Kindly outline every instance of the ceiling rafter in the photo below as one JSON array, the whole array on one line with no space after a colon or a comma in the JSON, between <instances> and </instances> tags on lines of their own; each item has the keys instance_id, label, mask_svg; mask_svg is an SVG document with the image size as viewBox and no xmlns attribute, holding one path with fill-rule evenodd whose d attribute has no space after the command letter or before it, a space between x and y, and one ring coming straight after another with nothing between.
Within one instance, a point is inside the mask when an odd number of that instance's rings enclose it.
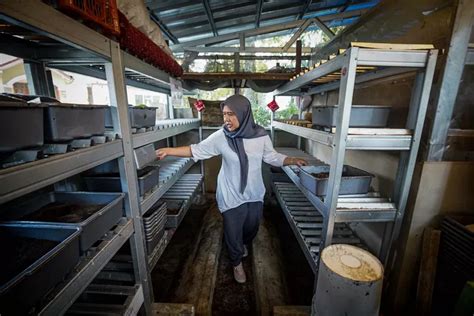
<instances>
[{"instance_id":1,"label":"ceiling rafter","mask_svg":"<svg viewBox=\"0 0 474 316\"><path fill-rule=\"evenodd\" d=\"M302 11L301 12L297 17L297 20L299 20L303 18L306 13L307 13L310 6L311 6L312 0L307 0L304 6Z\"/></svg>"},{"instance_id":2,"label":"ceiling rafter","mask_svg":"<svg viewBox=\"0 0 474 316\"><path fill-rule=\"evenodd\" d=\"M243 19L250 24L254 24L255 18L255 5L251 6L252 7L245 6L243 10L231 10L231 12L226 14L219 14L219 17L216 17L216 14L213 14L215 24L221 28L227 26L222 26L222 24L226 25L228 24L237 25L242 24ZM183 36L195 34L200 32L195 28L209 26L209 22L208 19L200 19L192 22L186 21L186 24L179 24L171 26L169 29L177 34L182 33L187 34ZM271 19L283 17L294 14L300 10L293 5L285 4L287 5L281 5L268 10L261 18L260 20L267 19Z\"/></svg>"},{"instance_id":3,"label":"ceiling rafter","mask_svg":"<svg viewBox=\"0 0 474 316\"><path fill-rule=\"evenodd\" d=\"M314 21L314 19L307 19L294 34L290 39L284 46L282 49L283 51L287 51L291 46L301 35Z\"/></svg>"},{"instance_id":4,"label":"ceiling rafter","mask_svg":"<svg viewBox=\"0 0 474 316\"><path fill-rule=\"evenodd\" d=\"M255 28L256 28L260 27L260 23L261 15L263 7L263 0L257 0L256 13Z\"/></svg>"},{"instance_id":5,"label":"ceiling rafter","mask_svg":"<svg viewBox=\"0 0 474 316\"><path fill-rule=\"evenodd\" d=\"M169 30L165 24L161 22L161 21L157 15L155 15L153 11L149 10L150 17L152 21L153 21L158 25L160 29L174 44L178 44L180 43L177 37L173 35L173 33Z\"/></svg>"},{"instance_id":6,"label":"ceiling rafter","mask_svg":"<svg viewBox=\"0 0 474 316\"><path fill-rule=\"evenodd\" d=\"M335 37L335 33L328 27L327 26L324 22L322 22L319 18L315 17L314 19L314 23L331 39Z\"/></svg>"},{"instance_id":7,"label":"ceiling rafter","mask_svg":"<svg viewBox=\"0 0 474 316\"><path fill-rule=\"evenodd\" d=\"M214 36L218 36L218 34L216 26L212 15L212 11L209 2L209 0L202 0L204 7L209 23L211 26Z\"/></svg>"},{"instance_id":8,"label":"ceiling rafter","mask_svg":"<svg viewBox=\"0 0 474 316\"><path fill-rule=\"evenodd\" d=\"M294 28L299 28L303 24L305 20L299 20L286 23L251 29L217 36L213 37L209 37L197 40L188 41L177 45L172 45L171 48L174 51L182 51L188 47L225 42L228 41L238 39L240 33L244 32L246 37L250 37L255 36L262 34L271 33L289 29ZM367 8L362 10L356 10L333 14L319 17L322 22L326 22L331 21L335 19L341 19L354 17L359 16L366 12L367 12Z\"/></svg>"}]
</instances>

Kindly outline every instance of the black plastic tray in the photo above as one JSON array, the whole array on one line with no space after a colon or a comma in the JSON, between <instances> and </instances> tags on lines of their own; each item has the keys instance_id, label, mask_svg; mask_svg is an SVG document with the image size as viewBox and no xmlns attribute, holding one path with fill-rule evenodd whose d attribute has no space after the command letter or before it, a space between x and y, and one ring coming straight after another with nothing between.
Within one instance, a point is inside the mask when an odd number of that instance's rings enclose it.
<instances>
[{"instance_id":1,"label":"black plastic tray","mask_svg":"<svg viewBox=\"0 0 474 316\"><path fill-rule=\"evenodd\" d=\"M50 290L60 283L75 266L78 262L80 257L79 242L80 228L77 226L62 226L58 225L22 223L8 224L0 224L0 235L2 240L6 240L7 236L29 238L59 242L55 247L43 254L35 261L23 269L18 275L12 275L10 280L5 283L0 285L0 315L24 315L29 313L36 314L35 307ZM3 257L0 264L0 268L5 272L6 266L3 260L15 260L15 259Z\"/></svg>"},{"instance_id":2,"label":"black plastic tray","mask_svg":"<svg viewBox=\"0 0 474 316\"><path fill-rule=\"evenodd\" d=\"M105 117L105 106L93 105L81 105L69 104L45 103L46 109L44 117L45 133L45 137L46 141L57 142L67 141L78 138L84 138L91 137L95 135L103 135L105 131L104 123Z\"/></svg>"},{"instance_id":3,"label":"black plastic tray","mask_svg":"<svg viewBox=\"0 0 474 316\"><path fill-rule=\"evenodd\" d=\"M64 226L68 225L79 226L82 230L80 240L81 251L84 252L88 249L117 223L123 215L123 199L125 195L122 193L106 193L84 192L51 192L48 194L42 194L21 203L17 203L13 209L9 209L6 214L9 219L15 219L34 224L39 222L53 225ZM68 223L47 221L39 219L29 220L34 213L49 204L54 202L80 206L95 205L105 205L99 209L81 222L76 222L74 219Z\"/></svg>"},{"instance_id":4,"label":"black plastic tray","mask_svg":"<svg viewBox=\"0 0 474 316\"><path fill-rule=\"evenodd\" d=\"M145 109L129 107L129 114L130 124L131 128L142 128L151 127L155 126L156 118L156 108L147 108ZM112 128L113 126L112 111L116 111L116 107L112 107L108 106L110 107L106 107L105 120L105 127Z\"/></svg>"},{"instance_id":5,"label":"black plastic tray","mask_svg":"<svg viewBox=\"0 0 474 316\"><path fill-rule=\"evenodd\" d=\"M391 108L390 106L362 105L352 105L351 110L349 126L352 127L386 127ZM338 110L338 106L314 106L312 109L312 123L315 125L333 127L337 125Z\"/></svg>"},{"instance_id":6,"label":"black plastic tray","mask_svg":"<svg viewBox=\"0 0 474 316\"><path fill-rule=\"evenodd\" d=\"M162 229L150 240L147 239L146 242L147 251L149 255L151 254L163 236L165 231L166 230Z\"/></svg>"},{"instance_id":7,"label":"black plastic tray","mask_svg":"<svg viewBox=\"0 0 474 316\"><path fill-rule=\"evenodd\" d=\"M180 200L166 199L167 207L168 210L174 208L179 208L179 210L177 214L167 214L167 218L165 227L168 228L177 228L181 220L184 216L184 212L183 211L186 205L187 200L178 199Z\"/></svg>"},{"instance_id":8,"label":"black plastic tray","mask_svg":"<svg viewBox=\"0 0 474 316\"><path fill-rule=\"evenodd\" d=\"M355 194L364 194L368 192L373 175L363 170L355 168L350 166L344 165L343 170L343 174L341 181L339 193L340 195ZM329 179L325 178L321 179L313 177L310 173L329 173L330 166L326 165L319 165L317 166L302 166L299 175L301 183L304 187L314 194L319 195L326 195L327 193Z\"/></svg>"},{"instance_id":9,"label":"black plastic tray","mask_svg":"<svg viewBox=\"0 0 474 316\"><path fill-rule=\"evenodd\" d=\"M30 147L42 146L44 142L44 131L43 116L44 108L36 105L29 105L25 102L20 100L14 101L16 99L3 96L1 96L0 101L0 152L11 152Z\"/></svg>"},{"instance_id":10,"label":"black plastic tray","mask_svg":"<svg viewBox=\"0 0 474 316\"><path fill-rule=\"evenodd\" d=\"M94 191L109 192L121 192L121 185L120 178L119 174L97 174L84 177L88 190ZM144 174L138 177L139 195L142 196L149 191L154 187L158 185L159 181L159 166L153 166L151 167L147 167L140 171L146 172Z\"/></svg>"}]
</instances>

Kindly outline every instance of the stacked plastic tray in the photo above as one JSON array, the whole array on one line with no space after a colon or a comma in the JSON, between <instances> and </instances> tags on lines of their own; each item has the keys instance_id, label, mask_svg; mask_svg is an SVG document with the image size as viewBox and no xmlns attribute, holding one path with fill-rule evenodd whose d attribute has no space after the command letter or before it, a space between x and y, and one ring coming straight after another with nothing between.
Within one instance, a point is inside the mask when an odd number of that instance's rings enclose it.
<instances>
[{"instance_id":1,"label":"stacked plastic tray","mask_svg":"<svg viewBox=\"0 0 474 316\"><path fill-rule=\"evenodd\" d=\"M441 239L438 257L437 273L433 300L434 304L433 309L433 315L452 315L453 309L467 281L474 280L474 232L466 226L474 224L474 217L470 216L457 216L455 217L447 217L443 219L441 226Z\"/></svg>"},{"instance_id":2,"label":"stacked plastic tray","mask_svg":"<svg viewBox=\"0 0 474 316\"><path fill-rule=\"evenodd\" d=\"M148 254L152 253L154 249L158 244L160 240L163 235L167 218L166 216L167 212L167 206L166 202L159 201L153 205L150 211L146 213L143 217L143 222L145 233L146 243Z\"/></svg>"},{"instance_id":3,"label":"stacked plastic tray","mask_svg":"<svg viewBox=\"0 0 474 316\"><path fill-rule=\"evenodd\" d=\"M355 194L365 194L369 191L370 185L373 175L363 170L346 165L344 164L339 193L340 195ZM299 172L300 180L304 187L308 189L311 192L317 195L326 195L328 187L330 166L328 165L320 165L316 166L305 166L301 167L301 172Z\"/></svg>"},{"instance_id":4,"label":"stacked plastic tray","mask_svg":"<svg viewBox=\"0 0 474 316\"><path fill-rule=\"evenodd\" d=\"M137 171L137 175L139 194L142 197L159 185L159 165L151 163L156 159L153 143L134 150L135 160ZM118 163L117 161L111 161L94 168L91 173L84 177L88 190L103 192L121 192L121 184Z\"/></svg>"}]
</instances>

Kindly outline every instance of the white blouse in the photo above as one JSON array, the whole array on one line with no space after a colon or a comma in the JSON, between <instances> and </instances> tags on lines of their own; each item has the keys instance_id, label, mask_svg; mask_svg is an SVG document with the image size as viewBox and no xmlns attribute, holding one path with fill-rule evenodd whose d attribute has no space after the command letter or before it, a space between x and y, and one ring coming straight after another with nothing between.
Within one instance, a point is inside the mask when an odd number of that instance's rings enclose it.
<instances>
[{"instance_id":1,"label":"white blouse","mask_svg":"<svg viewBox=\"0 0 474 316\"><path fill-rule=\"evenodd\" d=\"M249 164L247 185L243 193L240 193L240 165L238 156L229 146L223 130L220 129L201 142L190 146L194 160L196 161L210 158L214 156L222 155L222 165L218 175L216 198L219 209L222 212L236 207L244 203L263 201L265 190L261 169L262 161L277 167L281 167L286 156L275 151L269 136L249 139L243 139L244 146L248 159L248 166Z\"/></svg>"}]
</instances>

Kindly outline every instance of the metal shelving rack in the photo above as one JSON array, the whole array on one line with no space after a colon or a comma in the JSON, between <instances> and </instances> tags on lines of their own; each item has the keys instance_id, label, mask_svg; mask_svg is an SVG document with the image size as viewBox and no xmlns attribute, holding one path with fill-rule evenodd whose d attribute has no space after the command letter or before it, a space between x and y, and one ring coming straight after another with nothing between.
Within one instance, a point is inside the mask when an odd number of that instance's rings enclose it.
<instances>
[{"instance_id":1,"label":"metal shelving rack","mask_svg":"<svg viewBox=\"0 0 474 316\"><path fill-rule=\"evenodd\" d=\"M332 149L327 197L323 199L306 190L299 182L299 178L291 167L283 167L284 171L313 206L320 212L324 219L323 232L321 240L321 248L334 242L335 227L337 223L352 222L379 222L386 223L382 243L378 254L388 271L394 255L390 250L400 231L415 165L428 103L438 51L434 49L409 50L401 47L392 49L380 49L352 47L336 56L332 56L326 61L318 63L317 67L295 78L276 91L276 95L290 95L313 94L339 89L338 114L336 131L328 132L295 126L279 122L272 122L274 127L328 146ZM355 84L409 72L417 72L412 93L406 129L349 129L349 121ZM359 150L401 151L393 198L390 200L382 197L377 193L371 193L367 196L359 197L338 197L346 149ZM391 260L387 257L391 253Z\"/></svg>"},{"instance_id":2,"label":"metal shelving rack","mask_svg":"<svg viewBox=\"0 0 474 316\"><path fill-rule=\"evenodd\" d=\"M181 200L183 199L186 201L183 207L182 214L178 222L178 227L189 209L196 194L199 188L203 181L203 176L200 174L186 174L179 179L163 196L164 199L177 199ZM175 229L166 229L164 236L153 252L148 256L148 260L150 269L154 268L167 246L171 240L172 236L174 235Z\"/></svg>"},{"instance_id":3,"label":"metal shelving rack","mask_svg":"<svg viewBox=\"0 0 474 316\"><path fill-rule=\"evenodd\" d=\"M16 2L5 0L0 0L0 19L18 28L25 29L36 35L39 40L35 43L25 41L17 37L7 36L9 41L15 41L15 45L3 45L0 51L12 55L25 59L25 65L30 68L34 68L31 93L50 95L52 82L46 71L45 66L49 66L69 70L107 80L110 94L110 105L117 107L117 115L113 116L114 133L118 135L120 139L103 144L6 169L0 171L0 203L5 203L23 195L48 186L113 159L118 159L119 165L122 191L127 193L125 204L125 216L116 228L106 235L93 254L82 259L75 271L41 311L42 315L56 315L63 314L89 285L125 242L129 241L131 245L135 285L135 290L130 293L129 305L124 312L136 314L143 305L146 314L150 315L153 298L149 265L145 249L143 225L141 215L146 211L147 203L162 196L194 163L190 160L177 167L173 177L159 182L162 187L149 197L141 201L138 193L137 176L133 152L134 148L174 136L199 127L201 120L172 120L166 122L167 126L160 124L154 131L132 135L128 115L126 84L160 92L169 92L169 75L158 69L121 50L118 43L98 33L40 1L31 0ZM41 39L47 39L44 46Z\"/></svg>"}]
</instances>

